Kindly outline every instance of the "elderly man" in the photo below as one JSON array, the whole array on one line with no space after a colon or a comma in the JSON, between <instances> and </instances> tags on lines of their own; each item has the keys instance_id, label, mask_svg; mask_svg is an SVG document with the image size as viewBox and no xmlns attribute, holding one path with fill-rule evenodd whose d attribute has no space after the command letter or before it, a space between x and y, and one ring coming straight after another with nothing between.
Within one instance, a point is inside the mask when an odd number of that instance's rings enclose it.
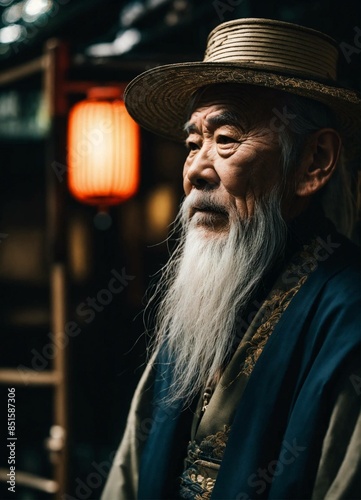
<instances>
[{"instance_id":1,"label":"elderly man","mask_svg":"<svg viewBox=\"0 0 361 500\"><path fill-rule=\"evenodd\" d=\"M145 72L128 85L125 102L131 115L145 127L164 136L185 141L188 152L183 174L185 196L177 221L180 228L180 241L163 273L156 296L157 316L152 356L134 397L125 433L103 493L103 499L260 499L360 499L360 327L358 251L325 216L321 204L331 205L340 216L347 208L347 171L341 162L343 155L356 155L360 100L354 92L338 86L335 73L337 50L335 42L324 34L292 24L260 19L243 19L222 24L209 35L205 61L164 66ZM340 191L336 198L330 191L333 182Z\"/></svg>"}]
</instances>

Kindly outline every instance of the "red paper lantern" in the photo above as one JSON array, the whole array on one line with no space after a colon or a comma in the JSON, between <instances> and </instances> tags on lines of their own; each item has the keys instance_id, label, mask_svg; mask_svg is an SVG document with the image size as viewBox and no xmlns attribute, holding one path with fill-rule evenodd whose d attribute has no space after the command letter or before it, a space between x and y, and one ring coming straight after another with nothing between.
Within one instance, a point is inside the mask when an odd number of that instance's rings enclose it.
<instances>
[{"instance_id":1,"label":"red paper lantern","mask_svg":"<svg viewBox=\"0 0 361 500\"><path fill-rule=\"evenodd\" d=\"M104 206L117 204L131 197L136 193L139 182L139 127L129 115L121 98L121 90L117 88L96 88L89 91L87 99L76 104L70 111L68 133L68 180L69 188L73 196L82 202L93 205Z\"/></svg>"}]
</instances>

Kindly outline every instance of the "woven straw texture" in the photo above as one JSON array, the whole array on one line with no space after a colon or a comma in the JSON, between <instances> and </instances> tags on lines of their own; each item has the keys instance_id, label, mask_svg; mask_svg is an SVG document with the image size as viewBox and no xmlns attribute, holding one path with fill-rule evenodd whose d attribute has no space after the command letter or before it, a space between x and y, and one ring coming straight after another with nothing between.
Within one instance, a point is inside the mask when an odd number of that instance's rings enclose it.
<instances>
[{"instance_id":1,"label":"woven straw texture","mask_svg":"<svg viewBox=\"0 0 361 500\"><path fill-rule=\"evenodd\" d=\"M354 151L357 147L360 122L360 98L356 92L342 87L337 83L336 72L338 52L336 42L326 35L317 31L292 24L279 21L256 19L241 19L221 24L210 33L204 61L200 62L180 63L157 67L143 73L130 82L125 92L125 102L130 115L141 125L151 131L166 138L178 141L185 139L183 128L187 118L187 106L195 91L207 85L221 83L237 83L277 89L317 100L329 106L339 116L341 127L341 133L347 149Z\"/></svg>"}]
</instances>

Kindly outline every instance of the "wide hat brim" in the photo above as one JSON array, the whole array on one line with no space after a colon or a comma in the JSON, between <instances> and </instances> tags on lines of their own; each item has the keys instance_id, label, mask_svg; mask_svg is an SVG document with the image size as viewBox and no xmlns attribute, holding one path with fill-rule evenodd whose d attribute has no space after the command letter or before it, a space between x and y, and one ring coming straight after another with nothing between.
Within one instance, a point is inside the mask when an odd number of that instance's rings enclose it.
<instances>
[{"instance_id":1,"label":"wide hat brim","mask_svg":"<svg viewBox=\"0 0 361 500\"><path fill-rule=\"evenodd\" d=\"M217 62L186 62L155 67L141 74L129 83L124 94L125 104L130 115L144 128L165 138L176 141L183 141L185 137L184 126L186 121L190 99L197 90L208 85L226 83L233 83L270 88L313 99L326 105L333 110L339 119L340 125L340 131L348 157L359 153L360 107L361 101L357 92L337 85L331 81L317 81L301 74L274 71L274 68L265 66L260 70L247 63Z\"/></svg>"}]
</instances>

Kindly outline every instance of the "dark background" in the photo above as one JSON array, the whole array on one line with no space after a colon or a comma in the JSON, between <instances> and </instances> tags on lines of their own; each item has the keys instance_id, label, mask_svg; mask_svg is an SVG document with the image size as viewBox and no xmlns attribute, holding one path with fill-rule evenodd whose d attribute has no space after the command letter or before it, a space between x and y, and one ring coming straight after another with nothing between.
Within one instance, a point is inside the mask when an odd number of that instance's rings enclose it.
<instances>
[{"instance_id":1,"label":"dark background","mask_svg":"<svg viewBox=\"0 0 361 500\"><path fill-rule=\"evenodd\" d=\"M142 131L142 173L140 189L133 199L111 209L112 225L102 230L95 208L78 203L68 194L65 201L68 285L67 289L68 319L77 323L81 333L68 341L68 367L70 445L68 498L99 498L111 460L121 438L133 391L143 369L147 339L143 319L146 289L157 279L154 275L167 260L169 250L163 241L182 197L181 174L184 155L183 147L157 138ZM341 44L340 73L343 84L359 89L361 37L356 34L355 27L361 28L359 7L355 1L216 1L176 0L154 1L58 0L56 13L48 13L32 32L25 23L28 33L22 40L11 44L0 43L0 73L40 55L47 38L55 36L69 42L72 57L79 62L77 77L125 81L136 75L139 69L162 63L202 59L208 32L220 22L242 17L264 17L294 22L320 30L332 36ZM26 110L31 107L32 99L42 83L35 77L24 82L0 88L0 234L0 241L1 367L31 367L32 363L42 363L40 358L34 361L34 351L40 353L49 342L49 271L45 232L46 218L46 132L32 130L26 123L27 116L24 111L24 127L11 133L6 109L1 108L1 94L8 92L18 93ZM52 420L52 394L49 388L17 387L17 468L50 478L51 470L44 445ZM88 323L77 312L78 306L107 286L114 269L120 273L124 267L127 275L134 276L124 291L114 296L112 302L94 315L94 320ZM139 42L124 53L108 57L90 56L89 48L96 44L113 42L116 36L130 28L137 29L141 36ZM163 196L169 201L167 215L155 229L151 216L151 205ZM51 496L18 486L16 496L8 494L4 485L0 485L0 498L43 499ZM0 28L7 25L3 12L17 1L0 0ZM0 418L6 411L6 387L0 387ZM1 467L6 467L5 444L1 441ZM117 68L120 62L128 63L130 69L122 73ZM129 22L129 13L136 12L137 3L140 14ZM1 420L0 436L6 431L6 422ZM98 485L93 472L98 474Z\"/></svg>"}]
</instances>

